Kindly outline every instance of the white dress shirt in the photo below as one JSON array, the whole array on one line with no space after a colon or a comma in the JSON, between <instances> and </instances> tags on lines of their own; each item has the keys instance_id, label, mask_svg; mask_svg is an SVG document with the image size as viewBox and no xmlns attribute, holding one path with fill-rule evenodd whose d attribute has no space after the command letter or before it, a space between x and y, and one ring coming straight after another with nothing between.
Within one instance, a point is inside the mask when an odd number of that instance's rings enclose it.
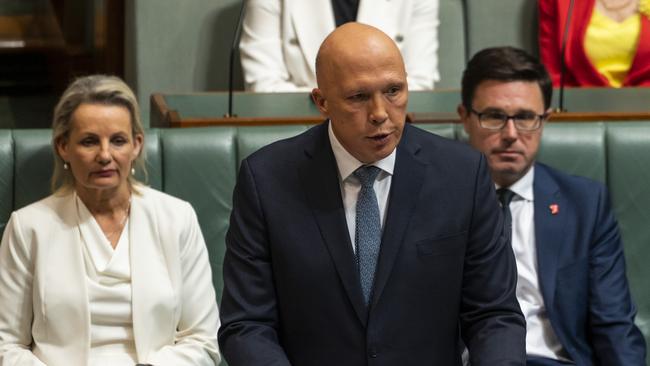
<instances>
[{"instance_id":1,"label":"white dress shirt","mask_svg":"<svg viewBox=\"0 0 650 366\"><path fill-rule=\"evenodd\" d=\"M358 179L353 174L358 168L364 165L347 151L341 144L336 137L331 126L331 121L328 128L330 143L337 163L341 193L345 211L347 225L353 250L356 250L355 245L356 217L356 204L361 185ZM390 189L395 162L396 152L395 148L392 153L385 158L370 164L381 169L375 181L373 186L377 199L380 214L382 233L386 217Z\"/></svg>"},{"instance_id":2,"label":"white dress shirt","mask_svg":"<svg viewBox=\"0 0 650 366\"><path fill-rule=\"evenodd\" d=\"M541 294L538 278L537 255L535 234L534 211L534 192L533 188L534 176L534 165L524 176L508 188L515 193L510 204L510 209L512 217L512 247L516 260L518 275L516 294L523 314L527 322L526 345L527 354L556 360L569 361L553 329L548 318L543 298Z\"/></svg>"}]
</instances>

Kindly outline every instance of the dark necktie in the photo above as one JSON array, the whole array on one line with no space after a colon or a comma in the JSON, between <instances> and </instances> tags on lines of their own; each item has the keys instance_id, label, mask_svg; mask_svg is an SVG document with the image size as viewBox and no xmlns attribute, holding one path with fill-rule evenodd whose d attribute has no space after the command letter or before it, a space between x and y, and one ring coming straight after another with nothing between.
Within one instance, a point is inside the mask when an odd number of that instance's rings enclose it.
<instances>
[{"instance_id":1,"label":"dark necktie","mask_svg":"<svg viewBox=\"0 0 650 366\"><path fill-rule=\"evenodd\" d=\"M374 278L379 252L381 240L381 226L378 202L373 186L375 180L381 169L374 166L362 166L353 173L361 183L361 188L358 195L356 206L356 220L355 243L357 262L359 271L361 287L366 306L370 301Z\"/></svg>"},{"instance_id":2,"label":"dark necktie","mask_svg":"<svg viewBox=\"0 0 650 366\"><path fill-rule=\"evenodd\" d=\"M501 204L504 219L503 228L504 235L507 240L510 241L512 240L512 217L509 205L513 198L515 193L510 190L506 188L501 188L497 190L498 199Z\"/></svg>"}]
</instances>

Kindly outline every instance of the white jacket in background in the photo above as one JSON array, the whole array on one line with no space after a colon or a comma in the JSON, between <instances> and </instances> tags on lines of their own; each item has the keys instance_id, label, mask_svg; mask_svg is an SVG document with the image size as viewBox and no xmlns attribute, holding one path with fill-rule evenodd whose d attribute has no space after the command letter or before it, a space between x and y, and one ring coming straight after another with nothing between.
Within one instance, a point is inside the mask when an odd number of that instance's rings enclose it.
<instances>
[{"instance_id":1,"label":"white jacket in background","mask_svg":"<svg viewBox=\"0 0 650 366\"><path fill-rule=\"evenodd\" d=\"M334 15L330 0L248 0L240 45L240 54L244 74L246 89L256 92L276 92L309 91L316 86L315 67L315 58L321 43L328 34L335 29ZM439 79L437 56L438 43L437 30L439 22L438 15L438 0L360 0L357 21L377 27L386 33L395 41L402 53L405 63L410 90L431 90Z\"/></svg>"}]
</instances>

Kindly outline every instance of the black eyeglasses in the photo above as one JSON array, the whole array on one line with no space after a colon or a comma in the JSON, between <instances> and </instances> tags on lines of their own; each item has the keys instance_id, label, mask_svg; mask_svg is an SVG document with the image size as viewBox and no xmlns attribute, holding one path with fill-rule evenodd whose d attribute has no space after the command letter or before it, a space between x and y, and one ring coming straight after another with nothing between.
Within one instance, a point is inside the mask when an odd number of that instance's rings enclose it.
<instances>
[{"instance_id":1,"label":"black eyeglasses","mask_svg":"<svg viewBox=\"0 0 650 366\"><path fill-rule=\"evenodd\" d=\"M509 115L505 113L497 111L479 112L470 107L470 111L478 116L479 124L482 128L495 131L500 130L507 124L508 120L512 119L516 129L519 131L524 131L528 132L537 130L541 127L541 123L549 116L545 113L540 115L529 112L524 112L513 115Z\"/></svg>"}]
</instances>

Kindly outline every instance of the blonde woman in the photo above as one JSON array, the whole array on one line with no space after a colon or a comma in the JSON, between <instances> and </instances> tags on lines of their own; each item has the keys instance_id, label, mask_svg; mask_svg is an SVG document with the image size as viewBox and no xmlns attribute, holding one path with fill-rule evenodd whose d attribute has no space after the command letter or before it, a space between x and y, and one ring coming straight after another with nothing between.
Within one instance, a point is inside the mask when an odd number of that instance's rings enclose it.
<instances>
[{"instance_id":1,"label":"blonde woman","mask_svg":"<svg viewBox=\"0 0 650 366\"><path fill-rule=\"evenodd\" d=\"M0 364L6 366L20 365L113 366L141 364L162 365L217 365L220 359L216 337L219 321L207 251L194 211L189 204L139 183L132 174L134 167L144 168L144 135L136 99L132 91L119 78L99 75L78 79L67 88L54 111L52 144L55 154L52 195L13 213L5 230L0 248Z\"/></svg>"}]
</instances>

